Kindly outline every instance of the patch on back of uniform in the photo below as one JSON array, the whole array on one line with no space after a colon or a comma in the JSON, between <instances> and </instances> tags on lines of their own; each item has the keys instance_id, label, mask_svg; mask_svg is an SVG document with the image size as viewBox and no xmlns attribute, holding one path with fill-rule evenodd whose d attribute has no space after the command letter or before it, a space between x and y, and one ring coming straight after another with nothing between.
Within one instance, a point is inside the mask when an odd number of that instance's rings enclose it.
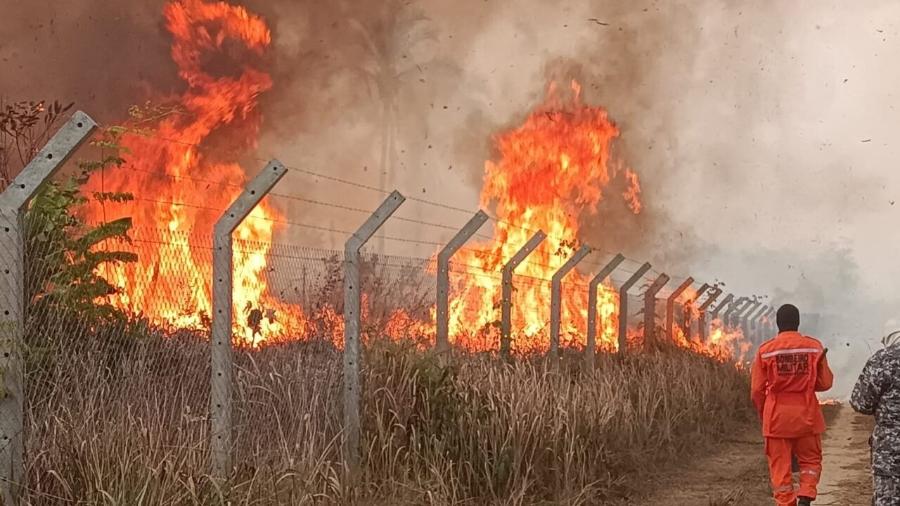
<instances>
[{"instance_id":1,"label":"patch on back of uniform","mask_svg":"<svg viewBox=\"0 0 900 506\"><path fill-rule=\"evenodd\" d=\"M794 353L790 354L781 354L775 356L776 368L777 374L781 376L801 376L809 374L809 355L805 353Z\"/></svg>"}]
</instances>

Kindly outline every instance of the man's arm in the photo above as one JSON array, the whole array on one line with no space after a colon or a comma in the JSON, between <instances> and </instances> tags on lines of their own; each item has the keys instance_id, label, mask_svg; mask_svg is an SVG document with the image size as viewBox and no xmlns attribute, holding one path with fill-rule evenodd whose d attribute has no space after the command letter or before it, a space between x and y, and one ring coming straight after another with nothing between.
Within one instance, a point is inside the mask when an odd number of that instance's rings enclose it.
<instances>
[{"instance_id":1,"label":"man's arm","mask_svg":"<svg viewBox=\"0 0 900 506\"><path fill-rule=\"evenodd\" d=\"M880 401L884 387L883 377L884 369L880 364L879 353L868 360L857 382L854 387L850 400L850 404L854 409L860 413L868 415L874 415Z\"/></svg>"},{"instance_id":2,"label":"man's arm","mask_svg":"<svg viewBox=\"0 0 900 506\"><path fill-rule=\"evenodd\" d=\"M831 370L826 357L828 349L825 348L819 360L819 364L817 370L817 375L815 389L816 392L823 392L832 389L834 377L832 370Z\"/></svg>"},{"instance_id":3,"label":"man's arm","mask_svg":"<svg viewBox=\"0 0 900 506\"><path fill-rule=\"evenodd\" d=\"M766 383L767 379L763 363L758 351L751 367L751 398L755 406L760 417L762 417L766 396Z\"/></svg>"}]
</instances>

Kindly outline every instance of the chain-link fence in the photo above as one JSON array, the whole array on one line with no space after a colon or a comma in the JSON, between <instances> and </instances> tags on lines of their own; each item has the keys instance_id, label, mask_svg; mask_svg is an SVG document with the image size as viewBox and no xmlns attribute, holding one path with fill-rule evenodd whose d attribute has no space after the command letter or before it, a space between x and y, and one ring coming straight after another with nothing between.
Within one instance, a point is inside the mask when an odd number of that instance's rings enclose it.
<instances>
[{"instance_id":1,"label":"chain-link fence","mask_svg":"<svg viewBox=\"0 0 900 506\"><path fill-rule=\"evenodd\" d=\"M212 230L195 228L190 234L178 223L163 229L135 228L127 217L89 224L72 216L68 202L79 190L64 183L44 186L41 205L25 213L4 208L4 216L23 215L21 251L13 241L0 248L9 283L20 272L22 290L4 293L4 307L24 307L22 331L23 407L6 406L4 413L23 413L25 491L31 498L67 497L66 488L97 474L82 466L116 466L121 480L127 481L152 468L152 480L199 480L197 469L208 469L215 452L211 447L210 414L220 407L210 391L218 372L211 363L211 331L217 318L212 282L216 279ZM232 370L229 424L234 480L250 488L259 474L285 473L286 490L314 493L337 485L344 468L346 397L342 397L347 371L342 358L347 335L346 252L256 240L238 227L232 245L231 322L226 322L232 344L225 367ZM513 356L543 356L551 340L551 277L566 259L544 254L555 265L542 265L526 255L511 277L510 301L502 301L504 256L492 236L480 236L476 246L462 249L449 263L448 334L453 347L465 353L499 354L504 333L509 335ZM395 347L428 350L435 345L437 304L437 243L381 234L364 247L359 258L359 337L366 351L361 362ZM646 305L645 293L661 274L631 259L613 269L597 288L596 351L614 353L622 342L635 349L647 344L645 324L651 321L658 341L665 335L668 290L663 289ZM589 285L605 263L584 262L561 281L559 342L562 354L584 353L588 326ZM683 341L704 347L691 327L691 311L680 298L674 306ZM420 247L407 256L379 254L385 241ZM386 400L363 382L361 403L379 406ZM384 441L392 429L361 420ZM363 448L365 458L387 458L376 448ZM505 302L510 309L509 328L504 328L502 313ZM431 223L402 218L404 225Z\"/></svg>"},{"instance_id":2,"label":"chain-link fence","mask_svg":"<svg viewBox=\"0 0 900 506\"><path fill-rule=\"evenodd\" d=\"M210 266L212 248L208 239L163 231L132 230L130 244L109 239L79 252L79 244L70 244L61 231L44 226L54 224L35 219L33 212L27 221L25 343L24 347L26 462L28 492L35 497L54 493L53 472L68 477L84 476L74 465L114 465L103 460L109 455L122 455L123 461L136 467L166 460L169 454L205 466L208 428L206 422L209 403L209 273L195 272L196 266ZM125 258L133 254L138 262L103 263L92 272L90 268L101 258ZM87 446L96 456L83 455Z\"/></svg>"}]
</instances>

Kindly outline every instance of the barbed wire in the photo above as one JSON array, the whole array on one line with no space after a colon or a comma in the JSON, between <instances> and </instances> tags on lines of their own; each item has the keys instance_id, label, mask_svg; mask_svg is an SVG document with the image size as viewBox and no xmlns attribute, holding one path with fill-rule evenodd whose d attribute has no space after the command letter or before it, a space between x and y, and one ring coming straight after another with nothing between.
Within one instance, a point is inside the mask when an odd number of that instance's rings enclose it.
<instances>
[{"instance_id":1,"label":"barbed wire","mask_svg":"<svg viewBox=\"0 0 900 506\"><path fill-rule=\"evenodd\" d=\"M312 261L321 261L344 252L307 246L251 240L237 242L234 252L253 252L263 249L267 249L267 255L273 257ZM142 237L149 231L161 235L181 235L183 240L189 240L189 249L198 249L206 251L214 251L212 244L204 238L203 243L199 245L197 241L201 236L180 231L173 231L158 229L137 228L138 237L132 237L130 242L142 244L151 244L167 246L184 246L184 241L177 242ZM464 272L473 275L486 276L493 279L498 277L502 273L501 265L490 268L483 265L475 265L452 259L449 264L451 272L458 273ZM376 257L404 261L408 263L382 264L395 267L408 267L415 264L429 264L434 261L435 257L412 257L392 255L381 255L375 254ZM313 252L318 252L319 256L307 256L287 255L272 251L272 248L291 248ZM513 278L532 280L542 282L551 282L549 278L520 273L515 273ZM440 245L440 243L413 240L388 236L383 237L387 240L432 245ZM339 229L299 223L290 223L295 225L339 233L350 233ZM258 249L247 249L239 247L246 244L257 245Z\"/></svg>"},{"instance_id":2,"label":"barbed wire","mask_svg":"<svg viewBox=\"0 0 900 506\"><path fill-rule=\"evenodd\" d=\"M238 246L245 244L252 244L258 246L257 250L238 248L233 249L238 252L251 252L266 248L269 256L275 257L315 261L325 259L343 252L307 246L303 246L281 243L272 243L261 241L250 240L238 242ZM183 246L185 242L179 242L142 238L148 231L162 235L180 235L185 240L190 240L188 248L209 251L214 249L209 241L204 240L202 245L196 243L200 236L180 231L173 231L158 229L139 228L135 229L139 236L130 238L133 243L162 245L167 246ZM480 271L484 276L495 277L501 273L499 266L492 269L455 260L451 260L449 265L455 272L459 273L459 267ZM318 257L302 257L273 252L271 248L292 248L321 253ZM393 258L412 263L431 263L435 257L410 257L391 255L376 255L380 257ZM440 246L440 243L414 240L389 236L382 236L387 240L435 246ZM338 233L352 234L350 232L333 228L293 222L288 222L294 225ZM515 278L530 279L549 282L549 279L530 275L516 273ZM474 275L479 273L468 270L466 272ZM405 266L410 264L392 264L396 266ZM255 218L270 221L280 221L261 218ZM153 202L170 203L165 201L151 201Z\"/></svg>"},{"instance_id":3,"label":"barbed wire","mask_svg":"<svg viewBox=\"0 0 900 506\"><path fill-rule=\"evenodd\" d=\"M368 184L322 173L308 168L282 162L285 168L311 177L362 189L384 195L389 195L391 191ZM277 192L272 192L267 196L281 198L360 213L372 214L372 211L346 205ZM120 168L127 170L208 184L220 185L243 189L243 185L219 181L214 181L187 175L174 175L159 171L150 171L129 166ZM192 148L222 153L222 150L215 150L195 143L163 136L156 132L125 128L127 132L137 135ZM406 200L442 209L471 215L473 210L402 193ZM450 231L458 231L460 227L400 216L392 216L392 220L432 227ZM351 232L304 223L293 222L288 220L275 220L258 217L248 217L252 219L262 219L309 229L351 235ZM517 229L534 234L538 232L536 228L511 222L486 211L483 211L494 224ZM372 238L381 239L410 244L437 246L445 245L432 241L403 238L394 236L379 235ZM200 205L142 198L135 199L167 205L176 205L208 211L216 211L217 209ZM595 253L616 254L611 251L586 244ZM568 242L565 238L544 232L548 238L557 242ZM268 164L273 158L250 157L255 161ZM495 238L481 233L473 236L486 240L493 240ZM641 265L643 263L625 256L625 262ZM634 274L634 270L625 269L620 266L616 271ZM550 265L535 264L532 260L532 265L553 269ZM661 272L652 267L650 271L658 277Z\"/></svg>"},{"instance_id":4,"label":"barbed wire","mask_svg":"<svg viewBox=\"0 0 900 506\"><path fill-rule=\"evenodd\" d=\"M199 183L220 186L227 186L243 190L246 186L241 184L229 183L225 181L215 181L184 175L176 175L167 173L160 170L155 171L151 170L141 169L131 166L124 165L115 167L115 170L124 170L132 172L164 177L176 180L187 180Z\"/></svg>"},{"instance_id":5,"label":"barbed wire","mask_svg":"<svg viewBox=\"0 0 900 506\"><path fill-rule=\"evenodd\" d=\"M638 268L643 265L643 262L631 259L623 256L623 261L616 268L617 271L626 270L623 266L623 264L631 264L634 266L634 270L629 272L633 273ZM600 263L599 261L593 260L588 258L583 261L584 264L594 266L598 268L598 270L606 266L606 263ZM615 254L608 253L611 257Z\"/></svg>"},{"instance_id":6,"label":"barbed wire","mask_svg":"<svg viewBox=\"0 0 900 506\"><path fill-rule=\"evenodd\" d=\"M182 179L207 184L229 186L243 190L246 186L222 181L213 181L192 176L170 174L160 171L153 171L127 166L120 166L116 168L134 172L160 176L178 180ZM389 195L392 192L369 185L320 173L302 167L284 164L285 168L306 174L315 177ZM373 211L359 208L276 192L270 192L267 196L275 197L368 214L372 214ZM392 216L393 220L430 226L458 232L459 227L399 216ZM471 214L471 210L461 208L416 197L404 196L406 200ZM168 138L154 134L138 132L142 135L169 142L200 148L199 145ZM480 234L474 236L490 240L492 237ZM254 160L266 163L271 160L259 158L253 158ZM511 226L516 225L506 223Z\"/></svg>"},{"instance_id":7,"label":"barbed wire","mask_svg":"<svg viewBox=\"0 0 900 506\"><path fill-rule=\"evenodd\" d=\"M232 249L236 252L254 252L264 248L268 249L266 256L316 262L325 261L344 252L299 245L287 245L283 243L270 243L259 241L246 241L261 247L257 249L246 249L238 247ZM502 271L498 268L490 269L480 265L475 265L457 261L451 261L449 265L451 273L464 274L498 280ZM394 263L378 260L380 266L406 268L428 265L434 261L434 257L410 257L391 255L381 255L375 254L374 257L398 260L405 263ZM165 246L184 246L184 242L178 242L139 237L133 237L130 242L141 244L151 244ZM312 252L319 252L320 256L309 256L287 255L283 253L272 252L271 247L289 247ZM516 273L513 278L537 281L543 283L552 281L550 279L526 274ZM213 252L214 248L208 241L198 245L196 241L192 241L187 245L191 249L196 249ZM412 241L404 238L384 237L388 240ZM329 231L340 232L340 230L322 227L312 226L318 228L324 228ZM162 235L169 234L170 231L154 230ZM183 234L188 239L196 239L195 235Z\"/></svg>"},{"instance_id":8,"label":"barbed wire","mask_svg":"<svg viewBox=\"0 0 900 506\"><path fill-rule=\"evenodd\" d=\"M178 206L219 213L219 215L223 214L226 210L184 202L161 200L135 196L130 200L136 201L140 201L152 203L160 205Z\"/></svg>"},{"instance_id":9,"label":"barbed wire","mask_svg":"<svg viewBox=\"0 0 900 506\"><path fill-rule=\"evenodd\" d=\"M255 216L248 216L247 219L261 220L274 223L285 224L313 230L342 234L347 236L354 235L350 231L306 223ZM162 205L182 206L222 214L226 210L182 202L168 201L138 197L134 199ZM377 235L372 238L402 243L438 247L444 247L443 243L432 241L419 240L387 235ZM525 274L516 273L515 277L545 282L549 282L551 279ZM633 276L637 271L619 266L610 276L611 279L615 274L625 273ZM556 271L555 267L530 260L528 263L533 266L540 267L552 272ZM166 243L159 241L136 239L135 242L176 245L174 243ZM481 270L485 272L483 267L465 264L468 267ZM358 209L359 212L371 213L369 211ZM271 245L279 245L279 243L265 243ZM284 254L275 256L287 258ZM203 249L212 250L211 246ZM355 208L350 208L356 212Z\"/></svg>"},{"instance_id":10,"label":"barbed wire","mask_svg":"<svg viewBox=\"0 0 900 506\"><path fill-rule=\"evenodd\" d=\"M303 167L282 162L283 166L287 169L314 177L339 183L379 193L383 195L389 195L391 191L366 184L325 174ZM473 215L472 210L409 195L405 192L401 192L406 200L443 209L462 213L468 215ZM169 138L162 136L157 133L132 130L128 130L136 134L199 149L202 147L198 144ZM487 216L494 222L535 234L539 231L532 227L516 224L500 218L484 210ZM544 232L547 236L559 242L563 242L567 239ZM253 160L263 163L267 163L276 158L266 159L252 156ZM208 148L201 148L206 150L215 151Z\"/></svg>"},{"instance_id":11,"label":"barbed wire","mask_svg":"<svg viewBox=\"0 0 900 506\"><path fill-rule=\"evenodd\" d=\"M304 228L343 234L348 236L354 234L354 232L304 223L287 220L283 220L254 216L248 216L247 219L262 220L275 223L292 225ZM371 238L383 239L393 241L413 244L428 245L441 247L444 245L438 242L412 239L383 235L376 235Z\"/></svg>"},{"instance_id":12,"label":"barbed wire","mask_svg":"<svg viewBox=\"0 0 900 506\"><path fill-rule=\"evenodd\" d=\"M260 220L268 222L290 225L308 229L341 234L349 236L354 234L355 232L306 223L250 215L245 218L251 220ZM134 200L148 202L160 205L179 206L223 214L225 210L190 203L156 199L151 199L143 197L135 197ZM382 239L402 243L433 246L442 248L446 245L440 242L405 238L387 235L374 235L372 239ZM528 264L554 271L555 267L531 260ZM368 211L360 210L362 212L372 213Z\"/></svg>"},{"instance_id":13,"label":"barbed wire","mask_svg":"<svg viewBox=\"0 0 900 506\"><path fill-rule=\"evenodd\" d=\"M313 199L278 193L268 193L269 196L287 199L316 205L345 210L367 215L372 215L374 211L365 209ZM392 216L391 220L422 225L456 232L461 228L459 227L417 219L400 216ZM491 240L492 237L481 234L476 234L473 236Z\"/></svg>"}]
</instances>

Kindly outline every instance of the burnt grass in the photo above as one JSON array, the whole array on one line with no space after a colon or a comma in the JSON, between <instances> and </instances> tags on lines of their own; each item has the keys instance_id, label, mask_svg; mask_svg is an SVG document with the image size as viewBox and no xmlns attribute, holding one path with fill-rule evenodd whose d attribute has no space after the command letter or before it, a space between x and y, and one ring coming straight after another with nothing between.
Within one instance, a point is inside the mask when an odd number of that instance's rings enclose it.
<instances>
[{"instance_id":1,"label":"burnt grass","mask_svg":"<svg viewBox=\"0 0 900 506\"><path fill-rule=\"evenodd\" d=\"M580 372L581 357L572 351L564 356L561 372L549 372L539 356L505 364L489 354L456 354L450 359L442 359L410 342L374 341L365 348L363 376L363 472L354 483L346 479L341 457L342 395L342 353L326 342L304 342L235 351L234 399L235 447L233 476L223 485L209 479L208 412L210 376L208 342L190 334L167 336L156 333L112 345L102 341L64 341L30 360L26 379L26 473L23 502L30 504L598 504L634 495L646 478L752 418L746 374L732 365L676 348L619 356L599 354L593 375Z\"/></svg>"}]
</instances>

